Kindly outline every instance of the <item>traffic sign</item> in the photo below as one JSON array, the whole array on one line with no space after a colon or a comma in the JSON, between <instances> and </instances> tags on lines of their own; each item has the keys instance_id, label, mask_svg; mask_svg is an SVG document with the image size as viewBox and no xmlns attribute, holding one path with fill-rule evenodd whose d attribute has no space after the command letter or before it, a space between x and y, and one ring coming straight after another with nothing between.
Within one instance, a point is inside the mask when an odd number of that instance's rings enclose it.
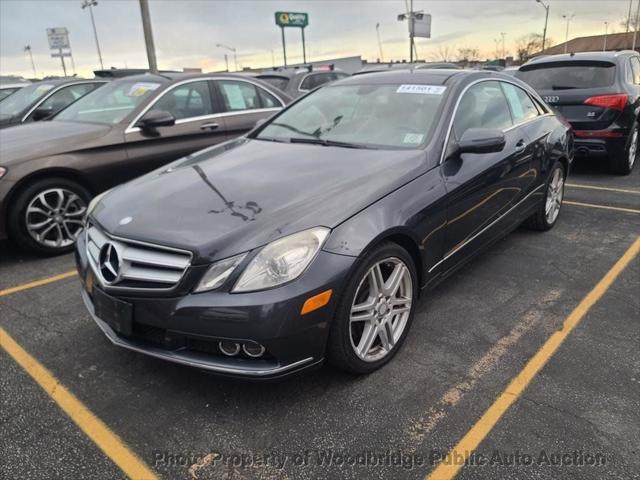
<instances>
[{"instance_id":1,"label":"traffic sign","mask_svg":"<svg viewBox=\"0 0 640 480\"><path fill-rule=\"evenodd\" d=\"M47 28L47 34L49 45L51 50L66 49L70 49L68 31L65 27L59 27L57 28Z\"/></svg>"}]
</instances>

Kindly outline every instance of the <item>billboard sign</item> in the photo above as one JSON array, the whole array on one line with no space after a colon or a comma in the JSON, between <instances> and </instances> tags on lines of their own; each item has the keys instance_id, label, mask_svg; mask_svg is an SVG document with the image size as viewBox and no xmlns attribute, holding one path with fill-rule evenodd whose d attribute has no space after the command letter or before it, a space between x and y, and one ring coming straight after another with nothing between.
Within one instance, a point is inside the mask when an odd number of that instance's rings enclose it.
<instances>
[{"instance_id":1,"label":"billboard sign","mask_svg":"<svg viewBox=\"0 0 640 480\"><path fill-rule=\"evenodd\" d=\"M288 12L276 12L275 17L276 25L283 27L292 27L305 28L308 24L308 13Z\"/></svg>"},{"instance_id":2,"label":"billboard sign","mask_svg":"<svg viewBox=\"0 0 640 480\"><path fill-rule=\"evenodd\" d=\"M413 19L413 21L409 21L409 32L413 37L431 38L431 15L429 14L416 13Z\"/></svg>"}]
</instances>

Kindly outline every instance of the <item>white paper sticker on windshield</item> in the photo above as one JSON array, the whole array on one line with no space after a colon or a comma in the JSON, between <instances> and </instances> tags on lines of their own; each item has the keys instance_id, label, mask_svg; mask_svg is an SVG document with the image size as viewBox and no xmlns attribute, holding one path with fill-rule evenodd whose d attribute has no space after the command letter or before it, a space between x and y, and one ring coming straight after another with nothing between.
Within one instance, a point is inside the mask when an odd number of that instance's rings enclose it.
<instances>
[{"instance_id":1,"label":"white paper sticker on windshield","mask_svg":"<svg viewBox=\"0 0 640 480\"><path fill-rule=\"evenodd\" d=\"M424 136L423 134L411 133L407 133L404 137L403 143L415 144L419 144L422 143Z\"/></svg>"},{"instance_id":2,"label":"white paper sticker on windshield","mask_svg":"<svg viewBox=\"0 0 640 480\"><path fill-rule=\"evenodd\" d=\"M161 85L157 83L145 82L138 82L131 86L127 96L134 97L144 96L147 92L152 91L158 88Z\"/></svg>"},{"instance_id":3,"label":"white paper sticker on windshield","mask_svg":"<svg viewBox=\"0 0 640 480\"><path fill-rule=\"evenodd\" d=\"M397 93L412 93L419 94L438 95L442 95L446 89L446 86L424 85L409 84L405 84L398 87Z\"/></svg>"}]
</instances>

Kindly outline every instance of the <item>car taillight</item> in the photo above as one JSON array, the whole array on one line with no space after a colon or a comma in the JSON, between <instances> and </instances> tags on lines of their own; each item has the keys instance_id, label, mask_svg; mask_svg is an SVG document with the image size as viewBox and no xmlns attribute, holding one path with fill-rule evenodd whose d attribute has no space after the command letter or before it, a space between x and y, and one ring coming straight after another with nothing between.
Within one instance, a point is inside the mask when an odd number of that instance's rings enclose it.
<instances>
[{"instance_id":1,"label":"car taillight","mask_svg":"<svg viewBox=\"0 0 640 480\"><path fill-rule=\"evenodd\" d=\"M594 106L616 110L623 110L626 105L628 101L628 95L624 94L615 94L611 95L606 95L594 96L587 98L584 102L585 105L589 105Z\"/></svg>"}]
</instances>

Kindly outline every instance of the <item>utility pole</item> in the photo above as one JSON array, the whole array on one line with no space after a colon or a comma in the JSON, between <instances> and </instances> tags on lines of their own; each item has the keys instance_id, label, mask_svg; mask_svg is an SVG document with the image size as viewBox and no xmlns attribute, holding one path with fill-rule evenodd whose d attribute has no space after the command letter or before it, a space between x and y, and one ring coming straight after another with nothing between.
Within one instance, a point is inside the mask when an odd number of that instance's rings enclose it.
<instances>
[{"instance_id":1,"label":"utility pole","mask_svg":"<svg viewBox=\"0 0 640 480\"><path fill-rule=\"evenodd\" d=\"M223 48L232 52L233 52L234 56L235 71L238 71L237 55L237 51L235 47L231 47L223 44L216 44L217 49L218 48Z\"/></svg>"},{"instance_id":2,"label":"utility pole","mask_svg":"<svg viewBox=\"0 0 640 480\"><path fill-rule=\"evenodd\" d=\"M501 32L502 42L502 58L505 59L506 59L505 40L506 34L505 32Z\"/></svg>"},{"instance_id":3,"label":"utility pole","mask_svg":"<svg viewBox=\"0 0 640 480\"><path fill-rule=\"evenodd\" d=\"M225 63L226 67L226 72L230 72L229 71L228 55L224 54Z\"/></svg>"},{"instance_id":4,"label":"utility pole","mask_svg":"<svg viewBox=\"0 0 640 480\"><path fill-rule=\"evenodd\" d=\"M409 44L410 54L409 56L411 64L414 60L414 52L417 60L417 50L415 44L414 32L415 26L415 18L423 18L423 11L413 11L413 0L410 1L410 4L405 0L405 7L409 10L407 13L401 14L397 16L398 21L408 20L409 24L409 36L410 40Z\"/></svg>"},{"instance_id":5,"label":"utility pole","mask_svg":"<svg viewBox=\"0 0 640 480\"><path fill-rule=\"evenodd\" d=\"M640 2L639 0L636 12L633 38L632 47L634 51L636 47L636 43L638 28L638 24L640 13Z\"/></svg>"},{"instance_id":6,"label":"utility pole","mask_svg":"<svg viewBox=\"0 0 640 480\"><path fill-rule=\"evenodd\" d=\"M379 49L380 57L380 61L383 62L384 62L384 58L380 33L379 29L380 25L381 24L377 23L376 26L377 37Z\"/></svg>"},{"instance_id":7,"label":"utility pole","mask_svg":"<svg viewBox=\"0 0 640 480\"><path fill-rule=\"evenodd\" d=\"M494 39L495 49L495 58L498 59L499 57L499 46L500 40L498 39Z\"/></svg>"},{"instance_id":8,"label":"utility pole","mask_svg":"<svg viewBox=\"0 0 640 480\"><path fill-rule=\"evenodd\" d=\"M633 0L629 0L629 4L628 13L626 21L626 33L630 32L629 31L630 25L631 15Z\"/></svg>"},{"instance_id":9,"label":"utility pole","mask_svg":"<svg viewBox=\"0 0 640 480\"><path fill-rule=\"evenodd\" d=\"M148 0L139 0L145 40L150 73L158 74L158 71L153 36L149 8Z\"/></svg>"},{"instance_id":10,"label":"utility pole","mask_svg":"<svg viewBox=\"0 0 640 480\"><path fill-rule=\"evenodd\" d=\"M97 0L84 0L81 6L82 9L88 8L89 10L91 21L93 28L94 36L98 53L100 66L102 70L104 69L98 37L94 17L92 7L98 5Z\"/></svg>"},{"instance_id":11,"label":"utility pole","mask_svg":"<svg viewBox=\"0 0 640 480\"><path fill-rule=\"evenodd\" d=\"M34 78L37 77L37 74L35 65L32 54L32 50L30 45L26 45L24 48L24 51L29 53L30 60L34 75Z\"/></svg>"},{"instance_id":12,"label":"utility pole","mask_svg":"<svg viewBox=\"0 0 640 480\"><path fill-rule=\"evenodd\" d=\"M542 51L546 50L545 49L546 37L548 23L549 9L550 5L548 3L546 4L541 0L536 0L537 4L538 3L544 7L546 12L545 17L545 21L543 33L542 44Z\"/></svg>"},{"instance_id":13,"label":"utility pole","mask_svg":"<svg viewBox=\"0 0 640 480\"><path fill-rule=\"evenodd\" d=\"M604 22L605 27L605 31L603 45L603 51L606 51L607 42L608 26L609 22L607 21Z\"/></svg>"},{"instance_id":14,"label":"utility pole","mask_svg":"<svg viewBox=\"0 0 640 480\"><path fill-rule=\"evenodd\" d=\"M575 17L575 13L570 15L562 15L562 18L566 20L566 33L565 38L564 53L567 53L568 49L568 45L569 29L570 21Z\"/></svg>"}]
</instances>

